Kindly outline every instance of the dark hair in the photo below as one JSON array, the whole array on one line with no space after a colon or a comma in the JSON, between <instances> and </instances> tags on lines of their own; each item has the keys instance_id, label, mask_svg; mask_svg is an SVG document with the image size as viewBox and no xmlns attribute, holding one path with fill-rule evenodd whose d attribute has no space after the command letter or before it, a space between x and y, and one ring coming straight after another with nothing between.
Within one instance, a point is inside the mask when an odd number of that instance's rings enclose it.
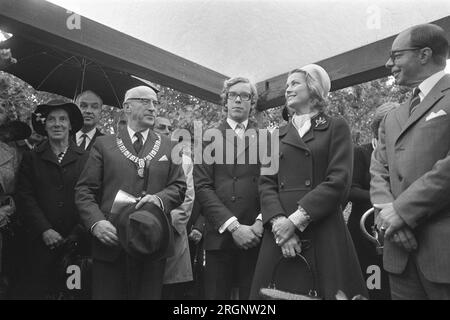
<instances>
[{"instance_id":1,"label":"dark hair","mask_svg":"<svg viewBox=\"0 0 450 320\"><path fill-rule=\"evenodd\" d=\"M422 24L412 27L410 30L410 41L411 47L415 47L422 48L427 47L432 50L432 58L434 62L439 65L445 65L448 58L449 50L449 46L448 41L445 35L445 31L440 27L436 25L432 24Z\"/></svg>"},{"instance_id":2,"label":"dark hair","mask_svg":"<svg viewBox=\"0 0 450 320\"><path fill-rule=\"evenodd\" d=\"M91 94L98 98L100 101L100 105L103 106L103 101L101 97L96 93L91 90L86 90L77 95L76 100L75 98L75 102L78 106L80 104L79 102L82 97L87 94Z\"/></svg>"}]
</instances>

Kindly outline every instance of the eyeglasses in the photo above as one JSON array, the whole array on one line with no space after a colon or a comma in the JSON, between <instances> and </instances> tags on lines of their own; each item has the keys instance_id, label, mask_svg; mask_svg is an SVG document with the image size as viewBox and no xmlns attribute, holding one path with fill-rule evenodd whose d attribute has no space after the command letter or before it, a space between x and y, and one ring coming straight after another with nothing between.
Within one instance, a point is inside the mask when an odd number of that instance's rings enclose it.
<instances>
[{"instance_id":1,"label":"eyeglasses","mask_svg":"<svg viewBox=\"0 0 450 320\"><path fill-rule=\"evenodd\" d=\"M143 105L147 105L147 106L151 105L155 106L159 106L159 102L155 100L151 99L141 98L130 98L126 101L138 101L142 103Z\"/></svg>"},{"instance_id":2,"label":"eyeglasses","mask_svg":"<svg viewBox=\"0 0 450 320\"><path fill-rule=\"evenodd\" d=\"M391 51L389 56L391 61L395 62L397 58L401 56L401 55L397 54L399 53L409 51L414 51L422 49L423 48L417 47L410 47L412 48L408 48L397 50Z\"/></svg>"},{"instance_id":3,"label":"eyeglasses","mask_svg":"<svg viewBox=\"0 0 450 320\"><path fill-rule=\"evenodd\" d=\"M227 97L228 100L235 100L239 95L240 100L245 101L249 101L251 99L252 95L248 93L243 92L243 93L232 92L228 92Z\"/></svg>"},{"instance_id":4,"label":"eyeglasses","mask_svg":"<svg viewBox=\"0 0 450 320\"><path fill-rule=\"evenodd\" d=\"M160 130L164 130L169 129L167 130L172 131L172 126L168 125L161 125L163 124L159 125L156 127Z\"/></svg>"}]
</instances>

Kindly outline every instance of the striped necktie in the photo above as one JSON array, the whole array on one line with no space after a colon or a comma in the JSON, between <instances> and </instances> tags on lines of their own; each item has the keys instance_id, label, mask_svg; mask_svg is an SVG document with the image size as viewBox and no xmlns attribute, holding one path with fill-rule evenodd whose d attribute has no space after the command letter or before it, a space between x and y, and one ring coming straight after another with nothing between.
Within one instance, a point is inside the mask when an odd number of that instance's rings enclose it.
<instances>
[{"instance_id":1,"label":"striped necktie","mask_svg":"<svg viewBox=\"0 0 450 320\"><path fill-rule=\"evenodd\" d=\"M238 123L235 128L235 132L238 137L242 139L244 135L245 131L245 129L244 124L240 123Z\"/></svg>"},{"instance_id":2,"label":"striped necktie","mask_svg":"<svg viewBox=\"0 0 450 320\"><path fill-rule=\"evenodd\" d=\"M412 115L416 108L420 103L421 102L419 94L420 92L420 90L417 86L413 91L413 95L411 100L410 103L410 116Z\"/></svg>"},{"instance_id":3,"label":"striped necktie","mask_svg":"<svg viewBox=\"0 0 450 320\"><path fill-rule=\"evenodd\" d=\"M141 133L139 132L137 132L133 135L137 138L133 144L133 146L137 154L139 154L142 148L143 144L143 137Z\"/></svg>"}]
</instances>

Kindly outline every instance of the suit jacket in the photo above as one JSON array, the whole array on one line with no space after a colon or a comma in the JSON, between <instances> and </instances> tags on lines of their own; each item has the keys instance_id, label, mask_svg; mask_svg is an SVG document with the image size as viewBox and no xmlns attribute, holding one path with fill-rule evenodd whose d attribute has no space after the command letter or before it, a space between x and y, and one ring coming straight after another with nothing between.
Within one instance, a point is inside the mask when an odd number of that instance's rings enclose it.
<instances>
[{"instance_id":1,"label":"suit jacket","mask_svg":"<svg viewBox=\"0 0 450 320\"><path fill-rule=\"evenodd\" d=\"M193 164L189 155L183 155L183 170L185 174L187 187L185 197L183 204L171 212L172 225L174 234L174 253L167 258L164 277L164 284L170 284L174 283L187 282L193 280L191 261L189 248L188 235L186 227L191 215L194 203L195 194L193 176Z\"/></svg>"},{"instance_id":2,"label":"suit jacket","mask_svg":"<svg viewBox=\"0 0 450 320\"><path fill-rule=\"evenodd\" d=\"M392 203L396 212L414 231L419 246L417 251L411 254L386 240L384 251L384 267L388 272L399 274L405 269L408 259L414 257L424 276L430 281L441 283L450 283L450 213L450 75L445 75L432 89L409 118L409 101L387 114L380 126L379 144L372 157L371 170L371 200L373 204ZM433 113L441 116L427 120Z\"/></svg>"},{"instance_id":3,"label":"suit jacket","mask_svg":"<svg viewBox=\"0 0 450 320\"><path fill-rule=\"evenodd\" d=\"M270 220L279 215L288 216L297 210L299 204L309 215L312 221L303 232L296 231L301 239L310 241L312 247L304 252L316 275L316 288L322 298L333 299L337 291L341 290L348 296L359 294L367 296L365 286L350 235L346 227L342 212L342 204L347 198L352 176L352 162L353 158L350 131L348 126L343 118L331 118L321 112L311 119L311 129L301 138L292 122L279 129L279 172L273 175L261 175L260 186L261 207L265 229L252 286L251 299L258 299L259 289L269 285L274 267L282 256L281 248L276 244L272 233ZM298 278L311 280L311 276L301 268L294 273L283 274L285 283L296 287L301 283Z\"/></svg>"},{"instance_id":4,"label":"suit jacket","mask_svg":"<svg viewBox=\"0 0 450 320\"><path fill-rule=\"evenodd\" d=\"M222 163L215 162L211 164L203 163L194 165L194 174L196 195L200 203L206 221L204 239L205 250L230 249L238 249L228 231L220 234L218 230L229 218L235 216L241 224L252 225L260 212L260 207L258 191L258 181L260 173L259 158L253 165L248 161L250 153L258 153L257 142L252 143L246 138L244 150L239 153L235 151L235 145L232 139L238 139L227 122L223 121L219 128L221 134L220 141L223 147ZM249 123L247 129L257 130L255 125ZM233 163L227 164L227 157L231 159ZM233 156L229 155L230 150L233 150ZM218 160L220 153L216 153ZM231 134L226 134L228 129ZM238 164L239 159L242 164Z\"/></svg>"},{"instance_id":5,"label":"suit jacket","mask_svg":"<svg viewBox=\"0 0 450 320\"><path fill-rule=\"evenodd\" d=\"M94 135L86 149L86 151L90 151L92 148L94 144L96 139L99 137L104 136L104 134L98 129L96 129L96 131Z\"/></svg>"},{"instance_id":6,"label":"suit jacket","mask_svg":"<svg viewBox=\"0 0 450 320\"><path fill-rule=\"evenodd\" d=\"M137 197L141 196L144 186L144 180L137 175L136 165L125 157L118 148L115 134L98 138L91 151L85 167L75 189L75 200L85 226L90 230L95 223L101 220L109 220L114 221L115 215L110 214L114 199L118 191L122 190ZM186 183L181 165L173 162L171 157L172 143L167 137L161 135L161 144L159 150L150 163L147 188L146 192L157 196L162 200L165 212L170 218L169 213L183 202L186 187ZM145 143L138 156L135 152L130 138L126 128L118 132L118 137L122 139L124 145L133 154L142 158L151 152L157 138L156 134L150 130ZM93 257L105 261L115 261L123 250L119 247L111 247L104 245L94 237L93 242Z\"/></svg>"}]
</instances>

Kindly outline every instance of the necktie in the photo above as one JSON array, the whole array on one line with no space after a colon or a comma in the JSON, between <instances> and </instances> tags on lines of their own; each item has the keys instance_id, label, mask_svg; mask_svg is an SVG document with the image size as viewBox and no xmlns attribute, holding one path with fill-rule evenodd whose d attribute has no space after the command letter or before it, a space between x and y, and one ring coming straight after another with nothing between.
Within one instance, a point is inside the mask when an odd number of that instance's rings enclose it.
<instances>
[{"instance_id":1,"label":"necktie","mask_svg":"<svg viewBox=\"0 0 450 320\"><path fill-rule=\"evenodd\" d=\"M83 139L80 145L78 146L84 150L86 150L87 144L86 146L87 138L88 138L87 134L82 134L81 136Z\"/></svg>"},{"instance_id":2,"label":"necktie","mask_svg":"<svg viewBox=\"0 0 450 320\"><path fill-rule=\"evenodd\" d=\"M417 86L413 91L413 95L410 104L410 115L412 115L416 108L419 103L420 105L420 95L419 97L420 90Z\"/></svg>"},{"instance_id":3,"label":"necktie","mask_svg":"<svg viewBox=\"0 0 450 320\"><path fill-rule=\"evenodd\" d=\"M143 144L143 137L141 133L140 132L136 132L134 135L136 138L135 143L134 141L133 146L137 154L139 154L142 148Z\"/></svg>"},{"instance_id":4,"label":"necktie","mask_svg":"<svg viewBox=\"0 0 450 320\"><path fill-rule=\"evenodd\" d=\"M244 135L245 131L245 128L243 124L242 123L238 123L235 128L235 133L236 133L238 137L242 139Z\"/></svg>"}]
</instances>

